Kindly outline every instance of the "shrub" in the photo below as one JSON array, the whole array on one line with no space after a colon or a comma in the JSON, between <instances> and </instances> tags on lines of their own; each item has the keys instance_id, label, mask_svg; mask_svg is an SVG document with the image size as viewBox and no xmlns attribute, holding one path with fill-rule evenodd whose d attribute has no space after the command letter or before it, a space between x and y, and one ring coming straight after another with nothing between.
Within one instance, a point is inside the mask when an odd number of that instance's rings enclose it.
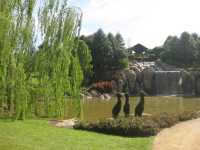
<instances>
[{"instance_id":1,"label":"shrub","mask_svg":"<svg viewBox=\"0 0 200 150\"><path fill-rule=\"evenodd\" d=\"M166 128L170 127L179 122L179 118L178 115L174 114L162 113L158 115L152 117L152 120L159 125L159 128Z\"/></svg>"},{"instance_id":2,"label":"shrub","mask_svg":"<svg viewBox=\"0 0 200 150\"><path fill-rule=\"evenodd\" d=\"M104 120L91 123L87 122L80 122L73 127L76 129L77 129L93 131L102 133L119 135L124 136L148 136L155 135L159 130L158 125L151 120L142 118L143 119L136 118L128 119L120 118L122 119L110 120Z\"/></svg>"},{"instance_id":3,"label":"shrub","mask_svg":"<svg viewBox=\"0 0 200 150\"><path fill-rule=\"evenodd\" d=\"M186 111L184 112L179 114L178 117L179 121L185 121L198 118L199 116L200 118L200 112L198 112L188 111L190 112Z\"/></svg>"},{"instance_id":4,"label":"shrub","mask_svg":"<svg viewBox=\"0 0 200 150\"><path fill-rule=\"evenodd\" d=\"M117 135L123 136L134 137L152 136L157 134L161 129L170 127L181 121L191 120L192 119L200 117L200 113L198 112L185 112L181 113L175 114L162 113L158 115L152 116L145 116L140 118L136 117L123 118L113 119L109 119L93 122L80 121L73 127L76 129L85 130L103 133Z\"/></svg>"}]
</instances>

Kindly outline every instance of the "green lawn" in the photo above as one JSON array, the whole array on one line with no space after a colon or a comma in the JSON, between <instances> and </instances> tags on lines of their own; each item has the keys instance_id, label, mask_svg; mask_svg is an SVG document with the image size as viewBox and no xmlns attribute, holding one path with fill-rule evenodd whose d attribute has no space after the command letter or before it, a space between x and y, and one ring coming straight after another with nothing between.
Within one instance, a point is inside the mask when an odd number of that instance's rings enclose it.
<instances>
[{"instance_id":1,"label":"green lawn","mask_svg":"<svg viewBox=\"0 0 200 150\"><path fill-rule=\"evenodd\" d=\"M82 131L78 131L71 129L58 128L50 126L47 121L43 120L38 120L16 121L14 122L6 120L0 120L0 150L113 150L151 150L151 144L153 139L152 137L148 138L127 138L108 135L99 134L90 132Z\"/></svg>"}]
</instances>

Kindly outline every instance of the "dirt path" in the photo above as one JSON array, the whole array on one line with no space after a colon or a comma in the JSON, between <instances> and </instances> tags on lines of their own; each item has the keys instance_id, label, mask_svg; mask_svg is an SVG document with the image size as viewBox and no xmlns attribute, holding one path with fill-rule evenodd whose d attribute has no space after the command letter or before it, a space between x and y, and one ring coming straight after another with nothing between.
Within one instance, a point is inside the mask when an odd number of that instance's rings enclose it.
<instances>
[{"instance_id":1,"label":"dirt path","mask_svg":"<svg viewBox=\"0 0 200 150\"><path fill-rule=\"evenodd\" d=\"M174 126L170 128L166 129L165 129L158 134L155 139L153 146L153 150L200 150L200 119L195 119L197 120L193 120L181 123Z\"/></svg>"}]
</instances>

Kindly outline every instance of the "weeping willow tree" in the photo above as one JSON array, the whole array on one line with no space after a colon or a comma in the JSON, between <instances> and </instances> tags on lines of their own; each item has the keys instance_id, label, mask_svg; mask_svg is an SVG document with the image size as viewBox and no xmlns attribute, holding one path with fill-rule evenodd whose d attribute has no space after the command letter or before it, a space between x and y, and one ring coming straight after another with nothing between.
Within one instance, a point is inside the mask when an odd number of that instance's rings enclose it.
<instances>
[{"instance_id":1,"label":"weeping willow tree","mask_svg":"<svg viewBox=\"0 0 200 150\"><path fill-rule=\"evenodd\" d=\"M39 74L39 85L42 90L43 96L44 97L46 114L49 116L53 116L64 117L65 103L64 93L68 93L72 96L78 97L77 96L80 92L80 87L83 77L79 61L77 55L77 36L79 35L81 14L78 14L76 9L67 7L66 1L62 2L58 0L50 1L46 1L41 12L39 13L41 33L43 38L43 42L39 50L40 59L37 63L37 71Z\"/></svg>"},{"instance_id":2,"label":"weeping willow tree","mask_svg":"<svg viewBox=\"0 0 200 150\"><path fill-rule=\"evenodd\" d=\"M64 117L65 102L64 93L70 93L70 95L75 96L79 95L80 87L83 77L79 61L77 55L77 43L80 30L81 21L81 16L77 9L67 7L67 1L51 0L40 0L41 5L39 9L33 9L38 0L1 0L0 3L0 104L1 114L6 113L18 119L24 119L29 114L37 115L37 111L39 106L38 103L42 101L44 104L41 109L43 110L46 116ZM42 43L42 44L37 51L34 32L40 34ZM37 26L40 30L34 30L35 23L33 17L37 11L34 10L38 10L38 16L34 18L37 19Z\"/></svg>"},{"instance_id":3,"label":"weeping willow tree","mask_svg":"<svg viewBox=\"0 0 200 150\"><path fill-rule=\"evenodd\" d=\"M2 111L7 111L11 116L15 116L18 120L18 118L24 119L27 111L27 106L29 98L29 94L27 86L27 78L26 73L25 66L26 57L29 52L33 46L32 37L32 11L34 4L34 0L26 0L22 1L18 0L7 1L5 0L1 0L0 3L0 62L0 73L1 101Z\"/></svg>"}]
</instances>

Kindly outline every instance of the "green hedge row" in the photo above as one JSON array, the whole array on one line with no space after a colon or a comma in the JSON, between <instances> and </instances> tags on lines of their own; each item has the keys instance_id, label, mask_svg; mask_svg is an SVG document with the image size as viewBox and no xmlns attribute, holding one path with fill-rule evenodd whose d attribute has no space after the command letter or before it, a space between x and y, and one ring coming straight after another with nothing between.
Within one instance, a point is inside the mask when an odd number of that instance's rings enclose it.
<instances>
[{"instance_id":1,"label":"green hedge row","mask_svg":"<svg viewBox=\"0 0 200 150\"><path fill-rule=\"evenodd\" d=\"M194 119L200 117L200 113L198 112L184 112L182 113L174 114L162 113L158 115L152 116L147 116L139 118L138 117L120 118L113 120L115 119L108 119L95 122L91 122L81 121L77 123L74 127L74 129L77 129L91 131L109 134L116 135L132 137L136 137L141 136L139 137L148 136L152 136L157 134L161 129L170 127L174 125L179 122Z\"/></svg>"}]
</instances>

